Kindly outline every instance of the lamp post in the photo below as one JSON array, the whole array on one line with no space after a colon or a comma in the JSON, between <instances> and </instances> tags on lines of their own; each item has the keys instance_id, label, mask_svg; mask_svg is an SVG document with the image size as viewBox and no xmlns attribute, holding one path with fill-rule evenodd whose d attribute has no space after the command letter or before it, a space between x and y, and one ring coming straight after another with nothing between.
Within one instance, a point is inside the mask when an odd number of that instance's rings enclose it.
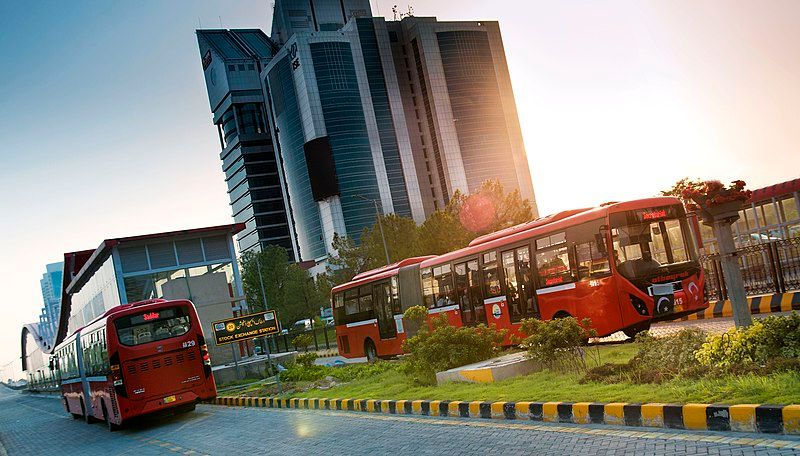
<instances>
[{"instance_id":1,"label":"lamp post","mask_svg":"<svg viewBox=\"0 0 800 456\"><path fill-rule=\"evenodd\" d=\"M263 252L258 252L260 253L256 255L255 260L259 279L260 289L264 306L264 311L268 310L267 306L267 302L264 283L263 282L263 278L260 267L260 258L259 254ZM269 366L271 372L273 369L273 364L271 359L270 344L265 335L264 339L267 358L267 362ZM278 372L276 376L276 381L279 394L281 394L282 390L280 380L280 373Z\"/></svg>"},{"instance_id":2,"label":"lamp post","mask_svg":"<svg viewBox=\"0 0 800 456\"><path fill-rule=\"evenodd\" d=\"M387 265L391 264L390 256L385 238L384 232L382 227L381 216L379 209L378 203L376 200L359 195L352 195L352 197L362 199L373 203L375 208L376 214L376 218L378 223L382 241Z\"/></svg>"}]
</instances>

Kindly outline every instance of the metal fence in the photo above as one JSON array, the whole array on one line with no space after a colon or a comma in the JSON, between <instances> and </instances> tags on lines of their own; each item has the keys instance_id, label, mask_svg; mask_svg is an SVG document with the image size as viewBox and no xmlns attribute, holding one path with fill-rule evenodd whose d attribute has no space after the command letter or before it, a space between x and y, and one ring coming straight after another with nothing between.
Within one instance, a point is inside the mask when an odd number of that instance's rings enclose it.
<instances>
[{"instance_id":1,"label":"metal fence","mask_svg":"<svg viewBox=\"0 0 800 456\"><path fill-rule=\"evenodd\" d=\"M773 293L780 293L800 289L800 237L744 247L737 250L736 254L742 273L746 295L753 295ZM719 257L719 254L700 256L700 261L706 271L706 291L710 300L723 300L728 298Z\"/></svg>"},{"instance_id":2,"label":"metal fence","mask_svg":"<svg viewBox=\"0 0 800 456\"><path fill-rule=\"evenodd\" d=\"M268 337L266 342L270 344L270 349L273 353L293 351L302 351L332 349L334 350L337 346L334 326L318 326L311 329L300 331L291 331L284 334L278 334ZM297 338L301 335L308 335L307 344L297 342L303 342Z\"/></svg>"}]
</instances>

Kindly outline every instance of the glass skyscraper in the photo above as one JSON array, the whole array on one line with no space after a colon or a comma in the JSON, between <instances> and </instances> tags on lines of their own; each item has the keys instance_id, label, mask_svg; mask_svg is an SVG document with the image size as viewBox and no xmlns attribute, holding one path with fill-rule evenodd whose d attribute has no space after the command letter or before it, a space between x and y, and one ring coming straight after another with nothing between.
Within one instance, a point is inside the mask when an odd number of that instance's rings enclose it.
<instances>
[{"instance_id":1,"label":"glass skyscraper","mask_svg":"<svg viewBox=\"0 0 800 456\"><path fill-rule=\"evenodd\" d=\"M393 213L413 218L418 224L436 210L443 209L456 189L469 194L488 178L498 178L507 190L517 190L530 201L536 214L536 205L499 29L497 22L441 22L433 18L407 17L395 22L372 16L368 0L276 0L270 39L262 33L260 41L270 44L261 52L250 52L259 80L247 76L247 83L231 82L230 66L238 65L238 57L210 37L224 34L241 47L240 30L199 30L198 36L210 101L222 143L224 168L239 158L225 158L242 125L243 113L228 106L243 106L232 99L258 106L267 126L262 138L275 155L275 179L280 185L290 243L278 244L294 250L296 260L322 263L332 251L333 234L345 235L359 241L362 230L375 224L375 204L382 214ZM235 191L234 174L226 171L235 215L242 222L253 213L256 223L239 240L241 249L273 243L259 227L282 221L257 217L257 211L233 201L248 190ZM226 72L226 85L214 87L213 59L223 52L221 72ZM252 204L253 185L247 166L236 171L248 181ZM258 86L262 96L253 94Z\"/></svg>"}]
</instances>

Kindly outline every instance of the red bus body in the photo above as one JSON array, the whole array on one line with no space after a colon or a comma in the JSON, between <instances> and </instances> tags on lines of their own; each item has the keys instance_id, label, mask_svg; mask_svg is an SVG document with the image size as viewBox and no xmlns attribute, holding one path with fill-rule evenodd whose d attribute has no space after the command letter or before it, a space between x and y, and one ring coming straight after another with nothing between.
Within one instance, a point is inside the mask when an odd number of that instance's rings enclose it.
<instances>
[{"instance_id":1,"label":"red bus body","mask_svg":"<svg viewBox=\"0 0 800 456\"><path fill-rule=\"evenodd\" d=\"M349 358L373 355L382 357L400 354L406 335L403 329L402 312L414 304L428 307L428 316L444 315L453 326L485 324L508 330L505 344L510 345L514 337L520 335L520 321L525 318L551 319L566 315L589 320L600 338L621 330L631 334L647 328L652 322L676 319L709 307L704 291L705 278L697 258L695 242L679 199L663 197L608 204L594 208L566 211L476 238L468 247L438 256L412 258L355 276L352 280L331 290L339 353Z\"/></svg>"},{"instance_id":2,"label":"red bus body","mask_svg":"<svg viewBox=\"0 0 800 456\"><path fill-rule=\"evenodd\" d=\"M74 417L83 416L89 421L96 419L119 425L135 417L159 411L178 408L193 408L196 403L216 397L216 386L213 378L204 335L194 305L188 300L168 301L158 299L118 306L74 333L54 350L54 365L60 378L63 405ZM118 329L119 321L137 321L153 325L163 322L164 326L150 332L152 325ZM170 322L177 322L170 333L166 326ZM132 331L135 329L141 329L134 339ZM121 339L120 332L126 333Z\"/></svg>"}]
</instances>

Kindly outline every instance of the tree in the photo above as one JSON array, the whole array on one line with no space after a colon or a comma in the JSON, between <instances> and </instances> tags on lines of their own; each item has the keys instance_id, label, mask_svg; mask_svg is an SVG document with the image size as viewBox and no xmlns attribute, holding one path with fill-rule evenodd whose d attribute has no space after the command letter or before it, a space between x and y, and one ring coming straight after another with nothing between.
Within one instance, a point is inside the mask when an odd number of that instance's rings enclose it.
<instances>
[{"instance_id":1,"label":"tree","mask_svg":"<svg viewBox=\"0 0 800 456\"><path fill-rule=\"evenodd\" d=\"M413 219L393 214L381 215L383 237L381 235L381 228L376 224L369 228L363 229L361 237L361 252L365 258L365 266L367 270L387 265L383 242L385 238L390 261L393 263L411 257L419 255L418 240L418 229Z\"/></svg>"},{"instance_id":2,"label":"tree","mask_svg":"<svg viewBox=\"0 0 800 456\"><path fill-rule=\"evenodd\" d=\"M327 303L327 297L321 296L311 277L301 268L297 264L289 263L286 250L278 246L268 246L260 252L247 251L241 257L243 287L247 301L252 311L263 311L268 308L276 311L279 319L284 326L293 324L297 320L313 317L319 307ZM262 281L267 302L265 306L261 289ZM259 269L261 274L261 279L259 279Z\"/></svg>"},{"instance_id":3,"label":"tree","mask_svg":"<svg viewBox=\"0 0 800 456\"><path fill-rule=\"evenodd\" d=\"M521 197L519 189L506 194L504 187L498 179L490 179L483 182L471 195L467 196L458 191L455 192L448 206L448 211L458 214L459 220L464 227L477 235L481 235L493 232L529 221L533 220L533 212L529 201Z\"/></svg>"},{"instance_id":4,"label":"tree","mask_svg":"<svg viewBox=\"0 0 800 456\"><path fill-rule=\"evenodd\" d=\"M475 234L465 229L459 220L458 215L446 210L444 211L435 211L418 229L418 240L419 250L422 254L429 255L438 255L465 247L475 236Z\"/></svg>"}]
</instances>

